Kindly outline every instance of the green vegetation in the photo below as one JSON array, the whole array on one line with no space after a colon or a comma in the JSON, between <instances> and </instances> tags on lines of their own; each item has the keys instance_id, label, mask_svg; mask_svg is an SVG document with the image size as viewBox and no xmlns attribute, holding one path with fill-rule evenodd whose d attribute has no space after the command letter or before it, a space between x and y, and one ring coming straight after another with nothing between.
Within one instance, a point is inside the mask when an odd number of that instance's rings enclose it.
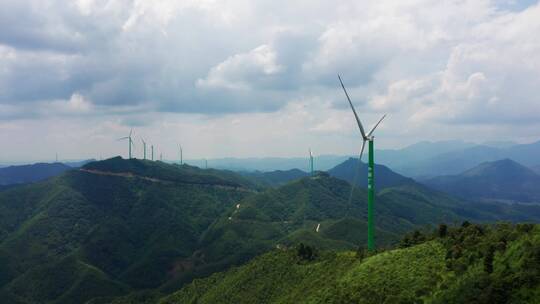
<instances>
[{"instance_id":1,"label":"green vegetation","mask_svg":"<svg viewBox=\"0 0 540 304\"><path fill-rule=\"evenodd\" d=\"M135 175L158 179L167 182L171 182L191 184L217 185L237 187L255 188L255 183L231 171L208 169L203 169L185 164L181 165L175 164L173 165L158 161L158 162L147 160L132 159L124 160L120 157L115 157L103 161L87 163L82 169L116 173L131 173Z\"/></svg>"},{"instance_id":2,"label":"green vegetation","mask_svg":"<svg viewBox=\"0 0 540 304\"><path fill-rule=\"evenodd\" d=\"M253 171L255 172L242 172L241 174L247 178L267 187L274 187L281 186L289 182L305 177L310 174L298 169L291 169L289 170L278 170L267 172Z\"/></svg>"},{"instance_id":3,"label":"green vegetation","mask_svg":"<svg viewBox=\"0 0 540 304\"><path fill-rule=\"evenodd\" d=\"M20 303L81 303L100 296L111 296L148 288L156 288L170 281L179 280L190 281L193 276L206 275L216 261L196 255L201 248L199 240L214 221L243 198L251 194L253 190L245 187L231 187L231 182L214 174L196 176L198 183L186 183L174 178L174 172L181 171L176 166L133 160L126 161L112 160L137 167L137 175L159 177L160 181L154 181L142 178L99 174L76 170L67 172L61 176L43 182L2 191L0 195L0 284L0 296ZM98 170L95 162L84 169ZM168 169L161 174L159 170L163 165ZM129 172L120 167L118 172Z\"/></svg>"},{"instance_id":4,"label":"green vegetation","mask_svg":"<svg viewBox=\"0 0 540 304\"><path fill-rule=\"evenodd\" d=\"M366 257L364 251L354 252L323 252L313 259L305 259L298 249L276 250L256 258L244 266L213 275L205 279L198 279L177 292L160 300L159 304L193 303L413 303L540 303L540 226L499 224L492 226L466 224L462 227L440 228L433 233L425 234L417 232L407 236L409 240L404 248L390 250ZM418 244L411 245L411 240L415 240ZM438 236L445 230L444 236Z\"/></svg>"},{"instance_id":5,"label":"green vegetation","mask_svg":"<svg viewBox=\"0 0 540 304\"><path fill-rule=\"evenodd\" d=\"M366 242L366 189L357 188L348 204L350 184L321 172L296 180L277 188L261 189L258 183L230 171L210 170L141 160L113 158L102 162L89 163L80 170L71 170L57 177L38 183L10 188L0 192L0 298L3 303L154 303L160 298L178 290L196 278L205 277L241 264L276 248L294 248L301 243L305 246L295 258L300 258L299 267L315 264L326 259L336 260L347 268L359 260L350 253L328 253L333 250L349 251ZM466 205L450 197L414 183L379 191L376 201L376 240L379 248L405 247L424 242L430 238L419 232L399 244L402 235L413 230L423 231L442 222L513 220L539 220L540 211L508 205ZM494 250L492 255L493 265L492 273L497 274L498 251ZM440 250L440 245L425 243L431 250ZM333 270L313 268L314 273ZM413 252L417 249L404 248L402 252ZM283 301L294 300L294 294ZM362 250L358 256L366 256Z\"/></svg>"}]
</instances>

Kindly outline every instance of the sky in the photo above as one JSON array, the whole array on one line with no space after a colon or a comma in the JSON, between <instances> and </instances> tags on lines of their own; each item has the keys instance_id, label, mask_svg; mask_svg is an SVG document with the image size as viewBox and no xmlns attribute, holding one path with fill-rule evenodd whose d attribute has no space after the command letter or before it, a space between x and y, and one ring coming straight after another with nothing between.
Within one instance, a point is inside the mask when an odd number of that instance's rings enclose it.
<instances>
[{"instance_id":1,"label":"sky","mask_svg":"<svg viewBox=\"0 0 540 304\"><path fill-rule=\"evenodd\" d=\"M398 148L420 141L460 139L473 142L508 140L524 143L540 140L540 5L537 1L485 0L320 1L212 0L155 1L135 0L1 0L0 20L0 161L47 160L58 154L60 159L106 158L116 155L127 156L127 142L116 140L133 130L137 158L142 156L141 137L166 159L176 158L179 144L183 145L185 158L304 156L311 147L316 154L356 154L361 144L358 130L336 75L341 74L360 117L368 129L382 114L389 114L375 134L378 148Z\"/></svg>"}]
</instances>

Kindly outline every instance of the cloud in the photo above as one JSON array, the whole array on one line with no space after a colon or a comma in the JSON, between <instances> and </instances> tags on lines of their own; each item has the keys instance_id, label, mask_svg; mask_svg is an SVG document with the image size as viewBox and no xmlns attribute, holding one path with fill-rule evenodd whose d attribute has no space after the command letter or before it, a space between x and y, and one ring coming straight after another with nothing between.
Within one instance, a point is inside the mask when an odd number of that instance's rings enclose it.
<instances>
[{"instance_id":1,"label":"cloud","mask_svg":"<svg viewBox=\"0 0 540 304\"><path fill-rule=\"evenodd\" d=\"M279 74L285 72L286 67L279 64L276 61L277 56L275 51L268 45L261 45L245 53L237 54L226 59L226 60L211 68L206 78L197 80L197 86L204 88L223 88L233 90L246 90L251 89L255 86L264 88L266 83L271 82L273 78L279 77Z\"/></svg>"},{"instance_id":2,"label":"cloud","mask_svg":"<svg viewBox=\"0 0 540 304\"><path fill-rule=\"evenodd\" d=\"M68 3L56 0L5 0L0 11L0 121L12 124L56 120L68 125L78 119L80 124L112 122L116 124L144 128L158 128L157 124L148 122L172 115L190 120L217 121L232 116L244 128L270 132L249 117L270 122L298 110L295 119L307 124L303 131L325 140L355 131L348 126L348 107L338 85L336 74L340 73L361 116L368 124L387 112L391 114L381 131L396 146L416 139L424 129L427 137L451 137L469 133L472 128L485 130L477 136L490 136L494 131L503 134L510 124L520 125L522 138L532 138L540 120L540 36L534 34L540 31L540 4L531 1L479 0L442 1L421 0L357 2L301 1L285 4L267 0L185 1L166 0L157 2L136 0L79 0ZM283 128L300 127L290 121ZM240 137L249 132L234 128ZM189 128L200 128L201 124L191 123Z\"/></svg>"}]
</instances>

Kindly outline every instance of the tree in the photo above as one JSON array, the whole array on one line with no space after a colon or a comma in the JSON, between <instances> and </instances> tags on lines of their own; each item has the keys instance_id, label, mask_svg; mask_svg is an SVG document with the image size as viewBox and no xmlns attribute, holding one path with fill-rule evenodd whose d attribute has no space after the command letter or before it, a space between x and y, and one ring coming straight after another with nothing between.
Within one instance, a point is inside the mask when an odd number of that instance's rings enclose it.
<instances>
[{"instance_id":1,"label":"tree","mask_svg":"<svg viewBox=\"0 0 540 304\"><path fill-rule=\"evenodd\" d=\"M439 227L438 232L438 236L441 238L443 238L447 236L448 229L447 225L443 224L440 224Z\"/></svg>"},{"instance_id":2,"label":"tree","mask_svg":"<svg viewBox=\"0 0 540 304\"><path fill-rule=\"evenodd\" d=\"M484 257L484 270L489 274L491 274L493 271L493 263L495 251L495 247L492 245L491 244L488 248L486 253Z\"/></svg>"}]
</instances>

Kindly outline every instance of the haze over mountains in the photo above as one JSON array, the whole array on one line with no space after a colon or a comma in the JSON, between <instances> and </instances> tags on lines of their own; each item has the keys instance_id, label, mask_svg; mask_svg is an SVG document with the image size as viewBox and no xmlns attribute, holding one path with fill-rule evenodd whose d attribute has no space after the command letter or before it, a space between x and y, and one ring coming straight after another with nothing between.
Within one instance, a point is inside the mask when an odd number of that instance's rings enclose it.
<instances>
[{"instance_id":1,"label":"haze over mountains","mask_svg":"<svg viewBox=\"0 0 540 304\"><path fill-rule=\"evenodd\" d=\"M61 163L38 163L30 165L9 166L4 168L0 168L0 186L3 185L19 184L30 183L46 179L47 178L61 174L61 173L71 169L71 167Z\"/></svg>"},{"instance_id":2,"label":"haze over mountains","mask_svg":"<svg viewBox=\"0 0 540 304\"><path fill-rule=\"evenodd\" d=\"M492 162L486 162L457 175L442 176L430 179L424 181L425 184L431 187L465 199L472 199L495 200L511 202L533 202L540 203L540 176L530 169L510 159L505 159Z\"/></svg>"},{"instance_id":3,"label":"haze over mountains","mask_svg":"<svg viewBox=\"0 0 540 304\"><path fill-rule=\"evenodd\" d=\"M540 165L540 141L527 144L516 144L512 142L486 142L482 144L478 144L457 140L450 141L428 142L420 142L401 149L386 149L376 150L375 163L387 166L396 172L408 177L419 178L427 178L442 175L457 174L473 167L483 162L509 158L522 164L531 167ZM215 168L250 171L258 170L263 171L298 169L308 171L309 165L306 153L306 158L299 157L287 158L226 158L209 160L209 165ZM350 158L352 156L320 155L315 154L315 169L325 171L330 169ZM203 166L203 162L199 160L187 160L187 162Z\"/></svg>"},{"instance_id":4,"label":"haze over mountains","mask_svg":"<svg viewBox=\"0 0 540 304\"><path fill-rule=\"evenodd\" d=\"M516 144L512 142L486 142L482 144L478 144L457 140L432 142L425 141L414 144L401 149L388 149L376 150L375 162L386 166L403 176L423 179L443 175L457 174L469 169L483 162L492 161L508 158L534 169L540 167L540 141L527 144ZM279 170L283 171L298 169L306 172L310 169L306 152L306 157L296 157L286 158L282 157L254 158L226 158L208 159L208 166L214 168L248 172L257 171L266 172ZM344 155L315 155L315 170L327 171L342 163L352 157ZM188 159L184 162L204 168L205 161L201 159ZM65 163L69 166L77 167L89 161L83 161L79 163ZM177 162L177 160L167 160L171 162Z\"/></svg>"}]
</instances>

